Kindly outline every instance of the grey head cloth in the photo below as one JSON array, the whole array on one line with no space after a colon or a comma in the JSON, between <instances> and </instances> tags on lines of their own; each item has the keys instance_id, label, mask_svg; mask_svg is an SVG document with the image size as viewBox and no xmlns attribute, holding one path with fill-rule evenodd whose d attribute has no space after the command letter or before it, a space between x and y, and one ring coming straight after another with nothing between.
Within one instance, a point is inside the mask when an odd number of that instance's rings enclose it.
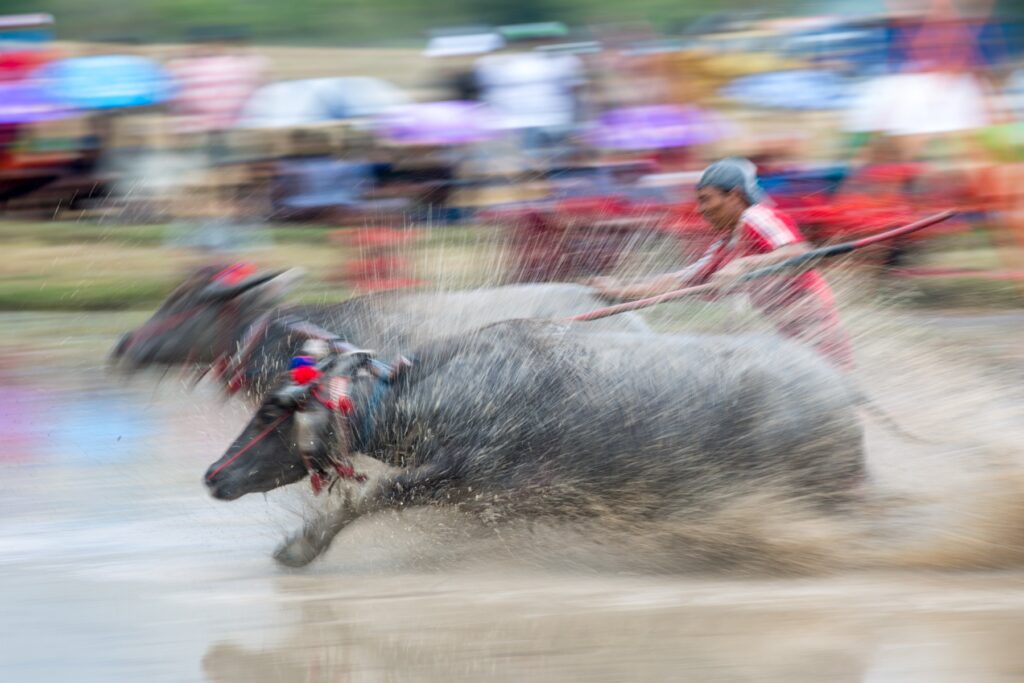
<instances>
[{"instance_id":1,"label":"grey head cloth","mask_svg":"<svg viewBox=\"0 0 1024 683\"><path fill-rule=\"evenodd\" d=\"M737 157L728 157L714 162L705 169L697 185L697 189L705 187L713 187L728 192L740 187L748 201L753 204L763 201L767 195L758 183L756 166L748 159Z\"/></svg>"}]
</instances>

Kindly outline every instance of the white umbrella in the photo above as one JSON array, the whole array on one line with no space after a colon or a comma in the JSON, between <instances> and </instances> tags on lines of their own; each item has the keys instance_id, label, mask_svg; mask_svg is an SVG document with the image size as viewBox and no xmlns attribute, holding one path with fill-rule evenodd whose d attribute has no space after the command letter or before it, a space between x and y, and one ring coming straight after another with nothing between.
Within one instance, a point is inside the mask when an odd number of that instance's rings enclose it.
<instances>
[{"instance_id":1,"label":"white umbrella","mask_svg":"<svg viewBox=\"0 0 1024 683\"><path fill-rule=\"evenodd\" d=\"M972 75L937 72L902 73L883 76L866 83L859 98L847 113L844 129L851 132L881 132L891 135L935 135L977 129L988 124L983 90Z\"/></svg>"},{"instance_id":2,"label":"white umbrella","mask_svg":"<svg viewBox=\"0 0 1024 683\"><path fill-rule=\"evenodd\" d=\"M313 79L281 82L266 86L256 91L243 108L238 124L242 128L287 128L335 120L371 117L382 113L394 107L410 103L410 98L394 85L382 80L365 77L342 77Z\"/></svg>"}]
</instances>

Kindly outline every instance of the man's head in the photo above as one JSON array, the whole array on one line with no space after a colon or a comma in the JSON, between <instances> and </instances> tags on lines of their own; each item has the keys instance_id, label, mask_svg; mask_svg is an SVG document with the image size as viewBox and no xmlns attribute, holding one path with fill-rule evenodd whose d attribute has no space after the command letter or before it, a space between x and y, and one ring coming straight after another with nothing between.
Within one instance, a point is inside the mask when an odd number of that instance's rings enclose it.
<instances>
[{"instance_id":1,"label":"man's head","mask_svg":"<svg viewBox=\"0 0 1024 683\"><path fill-rule=\"evenodd\" d=\"M730 157L715 162L706 168L697 184L697 193L698 207L704 218L716 228L726 230L733 229L746 208L762 200L765 196L757 181L756 168L752 162L742 158Z\"/></svg>"}]
</instances>

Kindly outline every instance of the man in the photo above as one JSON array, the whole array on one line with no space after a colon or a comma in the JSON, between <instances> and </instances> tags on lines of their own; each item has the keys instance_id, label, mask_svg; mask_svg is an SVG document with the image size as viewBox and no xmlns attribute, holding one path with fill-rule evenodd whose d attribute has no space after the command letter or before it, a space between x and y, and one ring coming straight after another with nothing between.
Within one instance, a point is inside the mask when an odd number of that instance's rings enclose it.
<instances>
[{"instance_id":1,"label":"man","mask_svg":"<svg viewBox=\"0 0 1024 683\"><path fill-rule=\"evenodd\" d=\"M727 158L713 163L703 173L697 185L698 207L703 216L723 237L709 248L700 259L683 270L631 285L621 285L609 278L597 278L590 283L607 297L629 300L656 295L688 286L712 282L727 290L746 272L776 264L809 251L809 247L791 219L765 203L766 196L757 181L755 166L747 159ZM842 326L831 289L819 272L812 270L794 275L760 279L751 282L747 290L753 303L776 327L781 334L809 344L842 369L851 369L854 363L849 340Z\"/></svg>"}]
</instances>

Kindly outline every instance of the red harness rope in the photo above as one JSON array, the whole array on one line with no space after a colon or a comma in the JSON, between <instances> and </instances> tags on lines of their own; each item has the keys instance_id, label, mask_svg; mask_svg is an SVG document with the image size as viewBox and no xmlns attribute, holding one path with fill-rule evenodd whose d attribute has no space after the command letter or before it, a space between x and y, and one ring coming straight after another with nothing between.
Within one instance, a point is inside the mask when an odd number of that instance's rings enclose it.
<instances>
[{"instance_id":1,"label":"red harness rope","mask_svg":"<svg viewBox=\"0 0 1024 683\"><path fill-rule=\"evenodd\" d=\"M211 480L217 475L233 463L254 446L266 437L294 413L285 413L276 419L236 453L207 476L207 481ZM310 481L314 494L319 494L323 489L326 483L323 476L317 470L309 457L305 452L300 450L300 457L310 477ZM366 481L366 477L355 471L352 465L346 462L337 462L332 460L331 465L339 478L352 480L361 483ZM326 402L325 406L330 407Z\"/></svg>"},{"instance_id":2,"label":"red harness rope","mask_svg":"<svg viewBox=\"0 0 1024 683\"><path fill-rule=\"evenodd\" d=\"M214 477L235 461L256 444L267 436L290 416L290 413L285 413L274 421L234 455L214 471L207 476L208 481Z\"/></svg>"}]
</instances>

